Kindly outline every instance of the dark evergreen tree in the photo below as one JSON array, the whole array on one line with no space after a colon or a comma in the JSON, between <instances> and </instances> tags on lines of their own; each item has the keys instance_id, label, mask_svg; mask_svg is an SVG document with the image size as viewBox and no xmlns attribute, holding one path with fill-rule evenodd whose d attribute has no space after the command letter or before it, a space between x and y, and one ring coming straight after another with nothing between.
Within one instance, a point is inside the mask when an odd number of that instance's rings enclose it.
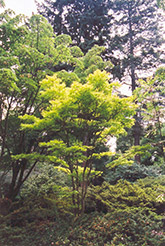
<instances>
[{"instance_id":1,"label":"dark evergreen tree","mask_svg":"<svg viewBox=\"0 0 165 246\"><path fill-rule=\"evenodd\" d=\"M86 53L94 44L103 45L107 48L105 52L104 57L111 60L115 66L112 73L121 80L124 76L124 74L129 74L131 78L132 90L134 90L136 86L136 81L139 77L139 72L157 66L158 56L157 47L160 46L160 27L157 26L162 17L158 16L158 10L157 1L147 0L78 0L44 0L44 3L37 3L39 13L46 17L53 27L55 34L69 34L74 42Z\"/></svg>"},{"instance_id":2,"label":"dark evergreen tree","mask_svg":"<svg viewBox=\"0 0 165 246\"><path fill-rule=\"evenodd\" d=\"M134 91L136 87L136 80L141 77L148 77L143 73L150 69L154 69L160 61L158 47L159 49L162 41L160 34L160 27L158 23L160 22L160 16L158 13L158 7L156 1L150 0L113 0L113 27L114 31L113 34L114 37L111 42L110 49L114 51L120 51L121 69L125 71L127 75L130 75L131 81L132 91Z\"/></svg>"},{"instance_id":3,"label":"dark evergreen tree","mask_svg":"<svg viewBox=\"0 0 165 246\"><path fill-rule=\"evenodd\" d=\"M86 53L94 44L102 45L106 45L109 39L109 29L111 18L111 16L108 11L109 9L108 4L109 6L109 1L103 0L67 0L69 1L61 0L45 0L44 3L37 4L39 13L46 17L53 27L55 34L69 34L74 42Z\"/></svg>"},{"instance_id":4,"label":"dark evergreen tree","mask_svg":"<svg viewBox=\"0 0 165 246\"><path fill-rule=\"evenodd\" d=\"M158 9L157 2L152 0L113 0L113 27L114 31L111 38L112 41L109 48L115 53L117 52L121 59L120 64L120 70L128 79L127 83L129 83L133 92L137 85L137 80L140 78L145 78L148 74L149 71L154 69L161 61L159 51L159 49L161 46L160 27L158 23L160 22L161 18L158 13ZM140 136L141 132L140 123L140 118L138 113L135 118L135 123L133 131L134 141L134 145L140 145ZM135 160L140 161L139 156ZM125 76L123 76L123 80L126 81Z\"/></svg>"}]
</instances>

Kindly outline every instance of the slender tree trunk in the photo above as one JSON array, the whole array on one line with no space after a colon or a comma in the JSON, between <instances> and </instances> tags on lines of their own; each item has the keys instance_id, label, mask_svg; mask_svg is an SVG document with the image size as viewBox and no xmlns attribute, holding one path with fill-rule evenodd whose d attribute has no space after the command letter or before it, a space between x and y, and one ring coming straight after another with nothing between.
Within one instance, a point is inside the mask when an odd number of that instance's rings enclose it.
<instances>
[{"instance_id":1,"label":"slender tree trunk","mask_svg":"<svg viewBox=\"0 0 165 246\"><path fill-rule=\"evenodd\" d=\"M132 6L130 5L128 5L129 25L129 36L130 54L130 67L131 77L132 93L136 88L136 83L135 72L134 55L134 49L133 38L132 21L132 10L131 12ZM140 125L138 121L138 116L136 113L135 120L135 124L133 128L134 145L136 146L140 145ZM136 154L135 159L138 162L140 162L140 156ZM130 4L132 4L131 2Z\"/></svg>"}]
</instances>

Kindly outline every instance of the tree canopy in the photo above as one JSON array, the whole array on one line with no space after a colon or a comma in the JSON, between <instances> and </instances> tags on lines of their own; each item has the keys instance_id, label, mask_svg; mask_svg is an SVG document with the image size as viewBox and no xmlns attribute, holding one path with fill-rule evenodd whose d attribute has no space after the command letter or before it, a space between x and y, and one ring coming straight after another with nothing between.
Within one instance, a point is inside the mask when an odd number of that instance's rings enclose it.
<instances>
[{"instance_id":1,"label":"tree canopy","mask_svg":"<svg viewBox=\"0 0 165 246\"><path fill-rule=\"evenodd\" d=\"M20 131L20 120L18 116L26 114L41 117L41 110L47 106L48 98L43 98L39 97L40 89L40 81L47 75L52 75L56 71L61 79L69 86L73 81L81 79L86 83L86 76L97 69L104 69L111 65L111 63L104 63L100 55L104 48L96 46L92 49L84 56L80 48L76 46L71 46L72 40L68 35L55 36L52 28L45 18L38 15L34 15L29 19L21 15L15 16L13 11L5 11L1 16L1 23L0 36L2 41L1 45L0 76L0 94L1 110L0 114L1 118L0 128L1 144L1 169L5 172L12 171L12 179L8 193L8 197L12 199L17 195L22 184L30 174L37 162L29 163L26 159L17 161L12 160L12 155L23 153L29 154L34 151L39 151L39 144L40 133L33 134Z\"/></svg>"},{"instance_id":2,"label":"tree canopy","mask_svg":"<svg viewBox=\"0 0 165 246\"><path fill-rule=\"evenodd\" d=\"M70 35L74 43L80 47L85 53L96 44L99 45L105 45L108 40L109 30L109 26L111 19L111 17L108 12L108 2L105 0L95 0L97 1L89 0L85 0L81 1L77 0L73 0L65 1L58 0L56 1L46 1L37 4L39 13L46 17L53 27L55 34L59 35L60 34L66 34Z\"/></svg>"},{"instance_id":3,"label":"tree canopy","mask_svg":"<svg viewBox=\"0 0 165 246\"><path fill-rule=\"evenodd\" d=\"M100 158L105 155L110 155L110 152L100 152L96 151L96 147L101 143L105 141L108 135L117 136L125 131L124 127L131 127L134 121L132 116L135 112L135 106L132 102L132 98L121 98L114 94L114 87L118 85L114 83L109 84L108 74L97 69L95 72L87 77L87 81L84 85L80 82L73 82L69 88L54 75L53 77L48 77L41 82L41 97L48 99L50 104L47 109L42 111L42 118L40 119L33 116L24 115L21 119L25 120L25 123L21 125L23 130L40 131L44 137L49 135L49 131L53 133L53 137L50 137L49 141L40 143L40 147L48 147L48 154L46 154L46 159L55 164L68 170L72 178L72 184L73 192L78 191L77 195L73 194L73 205L77 205L78 214L85 211L85 201L87 190L93 169L93 162L94 158ZM34 153L31 155L17 155L16 158L36 158Z\"/></svg>"}]
</instances>

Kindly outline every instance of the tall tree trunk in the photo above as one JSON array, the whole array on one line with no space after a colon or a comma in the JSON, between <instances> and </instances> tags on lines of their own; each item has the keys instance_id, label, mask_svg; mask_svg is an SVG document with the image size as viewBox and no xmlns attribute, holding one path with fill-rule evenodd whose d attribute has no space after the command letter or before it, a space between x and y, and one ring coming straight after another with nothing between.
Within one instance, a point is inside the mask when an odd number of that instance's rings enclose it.
<instances>
[{"instance_id":1,"label":"tall tree trunk","mask_svg":"<svg viewBox=\"0 0 165 246\"><path fill-rule=\"evenodd\" d=\"M129 34L130 56L130 67L131 77L132 93L136 88L136 83L135 72L134 55L134 49L133 38L132 21L132 10L131 12L132 7L132 3L128 3L129 8L128 6L129 23ZM134 146L140 145L140 125L138 121L138 116L136 113L135 120L135 124L133 128ZM138 162L140 162L140 156L136 154L135 159Z\"/></svg>"}]
</instances>

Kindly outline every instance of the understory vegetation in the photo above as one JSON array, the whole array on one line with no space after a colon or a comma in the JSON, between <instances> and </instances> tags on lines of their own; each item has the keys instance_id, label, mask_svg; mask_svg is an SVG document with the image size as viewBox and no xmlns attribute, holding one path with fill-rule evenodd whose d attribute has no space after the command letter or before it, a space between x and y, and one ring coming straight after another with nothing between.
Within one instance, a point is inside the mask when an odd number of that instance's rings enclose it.
<instances>
[{"instance_id":1,"label":"understory vegetation","mask_svg":"<svg viewBox=\"0 0 165 246\"><path fill-rule=\"evenodd\" d=\"M86 201L86 208L84 214L79 217L75 217L73 213L71 181L67 175L54 169L53 167L47 165L42 167L42 173L32 175L24 185L17 200L11 204L9 200L1 199L1 208L6 208L10 203L10 212L0 217L1 226L0 230L1 244L5 246L24 245L44 246L51 245L122 245L133 245L137 246L146 245L156 245L163 246L165 241L164 232L164 195L165 175L153 176L148 176L142 179L140 178L135 181L128 181L123 177L114 184L105 181L99 185L90 185Z\"/></svg>"}]
</instances>

